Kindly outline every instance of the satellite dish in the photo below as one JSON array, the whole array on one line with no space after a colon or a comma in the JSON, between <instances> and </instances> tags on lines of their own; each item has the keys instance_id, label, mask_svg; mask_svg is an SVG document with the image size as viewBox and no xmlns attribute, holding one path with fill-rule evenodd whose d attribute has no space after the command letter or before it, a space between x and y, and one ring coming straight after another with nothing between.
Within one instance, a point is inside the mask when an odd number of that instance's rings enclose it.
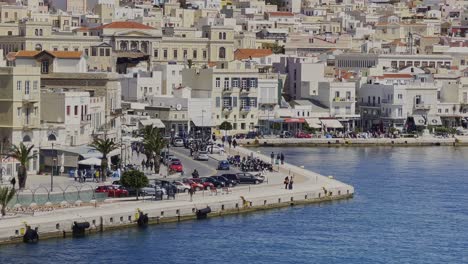
<instances>
[{"instance_id":1,"label":"satellite dish","mask_svg":"<svg viewBox=\"0 0 468 264\"><path fill-rule=\"evenodd\" d=\"M182 105L181 104L177 104L176 106L176 110L180 111L181 109L182 111Z\"/></svg>"}]
</instances>

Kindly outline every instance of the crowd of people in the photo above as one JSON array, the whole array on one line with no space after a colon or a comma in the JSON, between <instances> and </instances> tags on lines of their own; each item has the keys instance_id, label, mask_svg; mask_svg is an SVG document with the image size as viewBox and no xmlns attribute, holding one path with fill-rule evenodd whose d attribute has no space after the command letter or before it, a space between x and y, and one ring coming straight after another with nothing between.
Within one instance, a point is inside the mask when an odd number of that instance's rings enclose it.
<instances>
[{"instance_id":1,"label":"crowd of people","mask_svg":"<svg viewBox=\"0 0 468 264\"><path fill-rule=\"evenodd\" d=\"M242 157L242 158L238 155L234 155L236 156L228 156L227 161L232 165L237 167L242 171L252 171L256 172L271 171L273 170L272 164L264 161L258 158L250 157Z\"/></svg>"}]
</instances>

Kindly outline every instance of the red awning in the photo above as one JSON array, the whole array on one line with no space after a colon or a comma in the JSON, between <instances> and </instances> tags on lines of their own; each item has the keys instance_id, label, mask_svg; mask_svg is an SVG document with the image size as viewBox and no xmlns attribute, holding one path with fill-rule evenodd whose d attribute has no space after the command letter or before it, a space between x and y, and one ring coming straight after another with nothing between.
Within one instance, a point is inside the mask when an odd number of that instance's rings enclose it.
<instances>
[{"instance_id":1,"label":"red awning","mask_svg":"<svg viewBox=\"0 0 468 264\"><path fill-rule=\"evenodd\" d=\"M305 119L303 118L285 118L284 121L286 123L305 123Z\"/></svg>"}]
</instances>

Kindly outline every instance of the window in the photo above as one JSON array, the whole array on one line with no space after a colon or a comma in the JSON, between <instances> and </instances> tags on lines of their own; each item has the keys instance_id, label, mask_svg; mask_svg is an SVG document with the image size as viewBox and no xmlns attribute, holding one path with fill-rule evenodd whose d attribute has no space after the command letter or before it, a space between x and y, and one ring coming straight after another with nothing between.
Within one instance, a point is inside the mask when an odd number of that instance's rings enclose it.
<instances>
[{"instance_id":1,"label":"window","mask_svg":"<svg viewBox=\"0 0 468 264\"><path fill-rule=\"evenodd\" d=\"M102 49L99 49L99 54L100 52L99 56L103 57L105 54L104 49L100 48Z\"/></svg>"},{"instance_id":2,"label":"window","mask_svg":"<svg viewBox=\"0 0 468 264\"><path fill-rule=\"evenodd\" d=\"M223 34L223 39L226 40L226 32L223 32L222 36Z\"/></svg>"},{"instance_id":3,"label":"window","mask_svg":"<svg viewBox=\"0 0 468 264\"><path fill-rule=\"evenodd\" d=\"M92 47L92 54L90 55L94 56L97 56L97 47Z\"/></svg>"},{"instance_id":4,"label":"window","mask_svg":"<svg viewBox=\"0 0 468 264\"><path fill-rule=\"evenodd\" d=\"M48 141L56 141L56 136L54 134L50 134L48 137Z\"/></svg>"},{"instance_id":5,"label":"window","mask_svg":"<svg viewBox=\"0 0 468 264\"><path fill-rule=\"evenodd\" d=\"M207 57L207 51L205 50L203 50L203 59L206 59Z\"/></svg>"},{"instance_id":6,"label":"window","mask_svg":"<svg viewBox=\"0 0 468 264\"><path fill-rule=\"evenodd\" d=\"M239 87L239 79L237 78L232 78L232 87L236 87L235 88Z\"/></svg>"},{"instance_id":7,"label":"window","mask_svg":"<svg viewBox=\"0 0 468 264\"><path fill-rule=\"evenodd\" d=\"M17 116L20 117L21 117L21 112L22 108L20 107L18 107L17 110Z\"/></svg>"},{"instance_id":8,"label":"window","mask_svg":"<svg viewBox=\"0 0 468 264\"><path fill-rule=\"evenodd\" d=\"M75 116L78 115L78 107L76 104L74 107L74 114Z\"/></svg>"},{"instance_id":9,"label":"window","mask_svg":"<svg viewBox=\"0 0 468 264\"><path fill-rule=\"evenodd\" d=\"M187 58L187 54L188 52L185 48L183 51L183 58Z\"/></svg>"},{"instance_id":10,"label":"window","mask_svg":"<svg viewBox=\"0 0 468 264\"><path fill-rule=\"evenodd\" d=\"M215 83L215 87L220 87L220 78L216 78Z\"/></svg>"},{"instance_id":11,"label":"window","mask_svg":"<svg viewBox=\"0 0 468 264\"><path fill-rule=\"evenodd\" d=\"M216 107L219 108L220 107L221 99L220 97L216 97Z\"/></svg>"},{"instance_id":12,"label":"window","mask_svg":"<svg viewBox=\"0 0 468 264\"><path fill-rule=\"evenodd\" d=\"M250 107L256 107L256 99L252 98L250 100L249 98L249 103Z\"/></svg>"},{"instance_id":13,"label":"window","mask_svg":"<svg viewBox=\"0 0 468 264\"><path fill-rule=\"evenodd\" d=\"M89 56L89 49L84 49L84 52L86 56ZM54 50L55 50L55 49L54 48Z\"/></svg>"},{"instance_id":14,"label":"window","mask_svg":"<svg viewBox=\"0 0 468 264\"><path fill-rule=\"evenodd\" d=\"M403 95L401 94L399 94L397 95L398 99L403 99Z\"/></svg>"},{"instance_id":15,"label":"window","mask_svg":"<svg viewBox=\"0 0 468 264\"><path fill-rule=\"evenodd\" d=\"M176 59L177 59L178 55L177 51L178 53L177 49L174 49L173 52L173 58Z\"/></svg>"},{"instance_id":16,"label":"window","mask_svg":"<svg viewBox=\"0 0 468 264\"><path fill-rule=\"evenodd\" d=\"M33 89L36 90L37 90L38 86L38 81L33 81Z\"/></svg>"},{"instance_id":17,"label":"window","mask_svg":"<svg viewBox=\"0 0 468 264\"><path fill-rule=\"evenodd\" d=\"M22 81L17 81L17 90L19 91L22 89L21 85L22 87Z\"/></svg>"},{"instance_id":18,"label":"window","mask_svg":"<svg viewBox=\"0 0 468 264\"><path fill-rule=\"evenodd\" d=\"M105 50L106 56L108 56L109 58L110 54L110 49L108 48L106 49Z\"/></svg>"},{"instance_id":19,"label":"window","mask_svg":"<svg viewBox=\"0 0 468 264\"><path fill-rule=\"evenodd\" d=\"M158 49L154 50L154 57L157 58L158 56L158 50L156 50Z\"/></svg>"},{"instance_id":20,"label":"window","mask_svg":"<svg viewBox=\"0 0 468 264\"><path fill-rule=\"evenodd\" d=\"M223 36L221 32L219 32L219 39L223 39Z\"/></svg>"},{"instance_id":21,"label":"window","mask_svg":"<svg viewBox=\"0 0 468 264\"><path fill-rule=\"evenodd\" d=\"M30 92L30 81L25 81L25 93L27 96Z\"/></svg>"},{"instance_id":22,"label":"window","mask_svg":"<svg viewBox=\"0 0 468 264\"><path fill-rule=\"evenodd\" d=\"M66 107L66 113L68 117L70 115L70 111L71 107L69 106Z\"/></svg>"},{"instance_id":23,"label":"window","mask_svg":"<svg viewBox=\"0 0 468 264\"><path fill-rule=\"evenodd\" d=\"M250 79L250 87L252 88L256 87L256 79Z\"/></svg>"},{"instance_id":24,"label":"window","mask_svg":"<svg viewBox=\"0 0 468 264\"><path fill-rule=\"evenodd\" d=\"M224 78L224 88L229 88L229 78Z\"/></svg>"},{"instance_id":25,"label":"window","mask_svg":"<svg viewBox=\"0 0 468 264\"><path fill-rule=\"evenodd\" d=\"M445 109L445 113L449 113L449 109Z\"/></svg>"},{"instance_id":26,"label":"window","mask_svg":"<svg viewBox=\"0 0 468 264\"><path fill-rule=\"evenodd\" d=\"M8 35L11 36L12 35L12 31L8 31Z\"/></svg>"},{"instance_id":27,"label":"window","mask_svg":"<svg viewBox=\"0 0 468 264\"><path fill-rule=\"evenodd\" d=\"M46 74L49 72L49 61L45 60L46 61L42 61L41 64L41 73Z\"/></svg>"},{"instance_id":28,"label":"window","mask_svg":"<svg viewBox=\"0 0 468 264\"><path fill-rule=\"evenodd\" d=\"M219 50L218 58L219 57L221 59L225 59L226 57L226 51L224 47L220 47Z\"/></svg>"},{"instance_id":29,"label":"window","mask_svg":"<svg viewBox=\"0 0 468 264\"><path fill-rule=\"evenodd\" d=\"M193 50L193 58L196 59L197 57L197 50Z\"/></svg>"},{"instance_id":30,"label":"window","mask_svg":"<svg viewBox=\"0 0 468 264\"><path fill-rule=\"evenodd\" d=\"M167 49L163 50L163 55L164 59L167 59L168 54L167 53Z\"/></svg>"},{"instance_id":31,"label":"window","mask_svg":"<svg viewBox=\"0 0 468 264\"><path fill-rule=\"evenodd\" d=\"M241 88L246 88L247 86L247 79L242 79L241 82Z\"/></svg>"}]
</instances>

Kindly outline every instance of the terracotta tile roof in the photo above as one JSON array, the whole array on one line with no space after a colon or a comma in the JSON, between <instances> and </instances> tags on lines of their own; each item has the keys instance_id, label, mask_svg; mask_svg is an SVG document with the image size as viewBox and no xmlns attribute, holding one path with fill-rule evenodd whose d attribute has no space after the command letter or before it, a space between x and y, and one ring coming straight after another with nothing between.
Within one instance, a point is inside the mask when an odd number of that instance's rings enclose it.
<instances>
[{"instance_id":1,"label":"terracotta tile roof","mask_svg":"<svg viewBox=\"0 0 468 264\"><path fill-rule=\"evenodd\" d=\"M269 12L269 14L268 12L269 16L286 16L293 17L294 15L293 13L289 12Z\"/></svg>"},{"instance_id":2,"label":"terracotta tile roof","mask_svg":"<svg viewBox=\"0 0 468 264\"><path fill-rule=\"evenodd\" d=\"M23 51L18 51L15 56L16 58L20 57L25 58L29 58L34 57L41 53L47 53L56 58L67 59L80 59L83 53L82 51L29 51L21 50Z\"/></svg>"},{"instance_id":3,"label":"terracotta tile roof","mask_svg":"<svg viewBox=\"0 0 468 264\"><path fill-rule=\"evenodd\" d=\"M89 30L89 28L87 27L79 27L81 28L74 29L74 31L81 32L88 32Z\"/></svg>"},{"instance_id":4,"label":"terracotta tile roof","mask_svg":"<svg viewBox=\"0 0 468 264\"><path fill-rule=\"evenodd\" d=\"M154 29L154 28L143 24L131 21L118 21L100 26L91 29L95 30L104 29L106 28L111 29Z\"/></svg>"},{"instance_id":5,"label":"terracotta tile roof","mask_svg":"<svg viewBox=\"0 0 468 264\"><path fill-rule=\"evenodd\" d=\"M383 76L376 76L376 78L381 79L402 79L413 78L413 75L409 74L395 73L386 73L388 74L383 74Z\"/></svg>"},{"instance_id":6,"label":"terracotta tile roof","mask_svg":"<svg viewBox=\"0 0 468 264\"><path fill-rule=\"evenodd\" d=\"M268 56L274 53L272 51L271 49L238 49L234 52L234 56L235 60L240 60L252 58L259 58Z\"/></svg>"}]
</instances>

